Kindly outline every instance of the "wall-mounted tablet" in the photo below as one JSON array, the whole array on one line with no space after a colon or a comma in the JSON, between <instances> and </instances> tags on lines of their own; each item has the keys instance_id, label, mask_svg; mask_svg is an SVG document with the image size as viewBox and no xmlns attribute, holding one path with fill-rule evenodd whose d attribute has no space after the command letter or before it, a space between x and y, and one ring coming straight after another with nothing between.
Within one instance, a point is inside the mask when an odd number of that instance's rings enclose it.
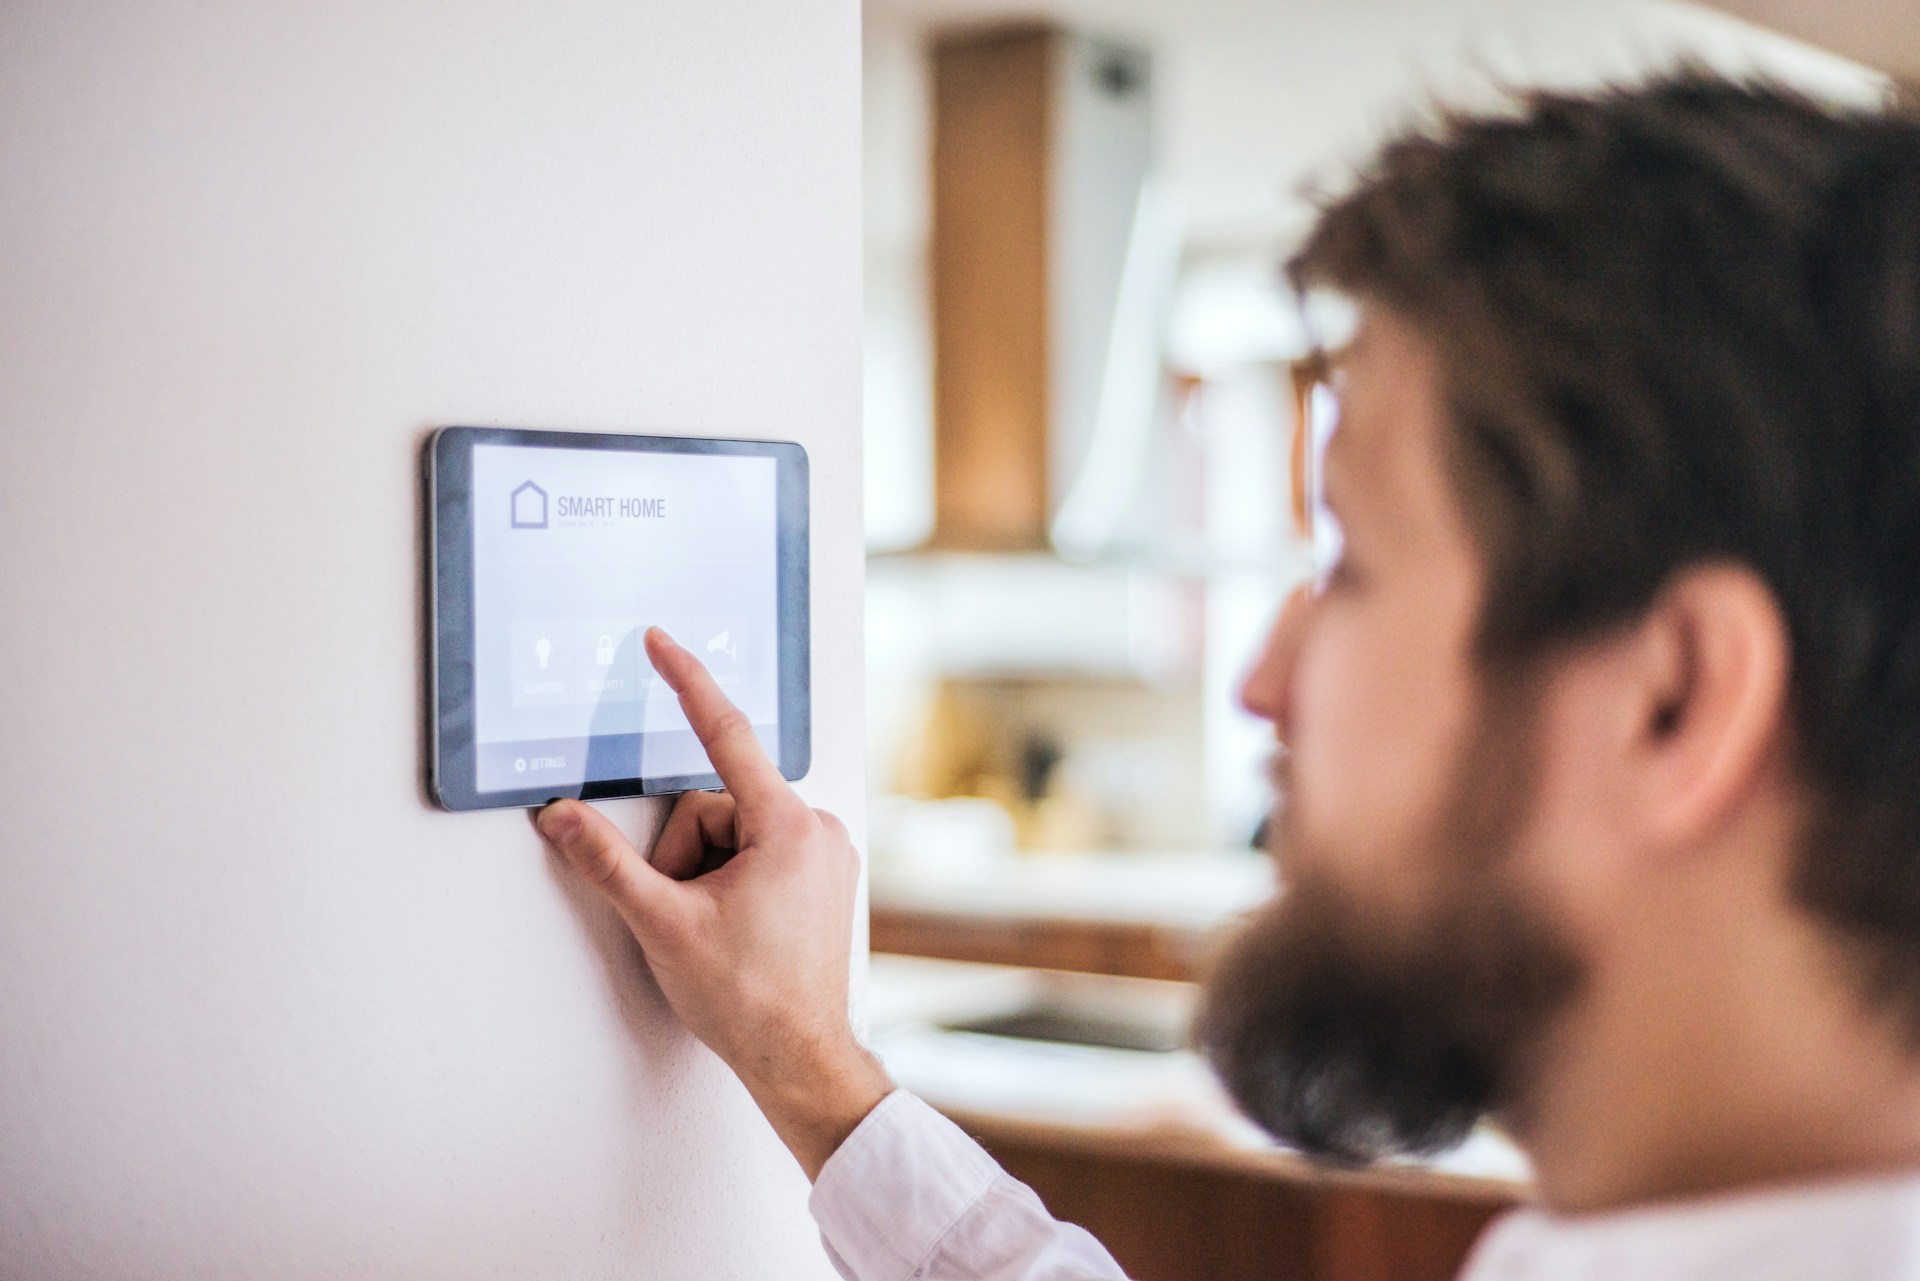
<instances>
[{"instance_id":1,"label":"wall-mounted tablet","mask_svg":"<svg viewBox=\"0 0 1920 1281\"><path fill-rule=\"evenodd\" d=\"M805 451L796 443L451 427L436 431L427 447L431 595L430 790L439 804L455 810L540 804L552 798L645 795L717 787L720 782L673 695L649 664L641 636L657 624L702 659L789 780L805 774L810 760L808 467Z\"/></svg>"}]
</instances>

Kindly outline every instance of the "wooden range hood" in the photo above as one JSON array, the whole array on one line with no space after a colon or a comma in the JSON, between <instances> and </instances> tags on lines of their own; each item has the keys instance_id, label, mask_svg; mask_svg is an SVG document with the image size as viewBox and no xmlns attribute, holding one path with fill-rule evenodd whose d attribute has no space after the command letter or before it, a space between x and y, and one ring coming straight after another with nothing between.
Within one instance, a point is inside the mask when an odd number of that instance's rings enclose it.
<instances>
[{"instance_id":1,"label":"wooden range hood","mask_svg":"<svg viewBox=\"0 0 1920 1281\"><path fill-rule=\"evenodd\" d=\"M1151 158L1149 58L1139 49L1046 26L1024 25L948 34L933 45L932 273L935 499L934 548L954 550L1029 551L1049 549L1051 524L1095 436L1121 284Z\"/></svg>"}]
</instances>

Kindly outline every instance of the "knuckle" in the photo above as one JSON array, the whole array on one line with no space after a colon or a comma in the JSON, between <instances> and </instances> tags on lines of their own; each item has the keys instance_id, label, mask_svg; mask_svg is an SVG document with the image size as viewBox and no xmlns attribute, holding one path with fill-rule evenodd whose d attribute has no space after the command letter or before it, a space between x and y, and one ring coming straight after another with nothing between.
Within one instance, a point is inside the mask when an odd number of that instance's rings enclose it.
<instances>
[{"instance_id":1,"label":"knuckle","mask_svg":"<svg viewBox=\"0 0 1920 1281\"><path fill-rule=\"evenodd\" d=\"M751 736L751 725L744 713L738 708L730 704L715 712L710 722L711 731L716 738L731 738L743 735Z\"/></svg>"},{"instance_id":2,"label":"knuckle","mask_svg":"<svg viewBox=\"0 0 1920 1281\"><path fill-rule=\"evenodd\" d=\"M769 831L783 847L804 844L817 830L810 811L803 808L795 809L781 809L769 813L765 821Z\"/></svg>"},{"instance_id":3,"label":"knuckle","mask_svg":"<svg viewBox=\"0 0 1920 1281\"><path fill-rule=\"evenodd\" d=\"M824 809L814 809L813 813L821 828L837 843L845 843L848 837L848 830L842 820L832 812Z\"/></svg>"},{"instance_id":4,"label":"knuckle","mask_svg":"<svg viewBox=\"0 0 1920 1281\"><path fill-rule=\"evenodd\" d=\"M697 830L711 834L724 830L732 824L737 808L733 798L724 792L699 793L699 799L691 810L689 816Z\"/></svg>"},{"instance_id":5,"label":"knuckle","mask_svg":"<svg viewBox=\"0 0 1920 1281\"><path fill-rule=\"evenodd\" d=\"M613 880L620 868L620 851L612 842L596 837L582 838L579 846L578 865L582 874L595 885L605 887Z\"/></svg>"}]
</instances>

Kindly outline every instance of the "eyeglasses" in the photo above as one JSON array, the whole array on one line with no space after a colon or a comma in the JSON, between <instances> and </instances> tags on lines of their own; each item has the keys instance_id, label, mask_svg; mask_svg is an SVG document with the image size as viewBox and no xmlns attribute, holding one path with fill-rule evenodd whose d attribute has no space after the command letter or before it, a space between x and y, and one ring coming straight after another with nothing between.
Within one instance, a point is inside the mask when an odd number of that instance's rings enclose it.
<instances>
[{"instance_id":1,"label":"eyeglasses","mask_svg":"<svg viewBox=\"0 0 1920 1281\"><path fill-rule=\"evenodd\" d=\"M1340 406L1339 387L1334 374L1335 361L1327 352L1317 351L1292 364L1294 422L1289 448L1291 484L1290 515L1294 533L1307 551L1314 591L1318 593L1340 555L1342 537L1338 522L1325 505L1322 477L1325 449L1338 423Z\"/></svg>"}]
</instances>

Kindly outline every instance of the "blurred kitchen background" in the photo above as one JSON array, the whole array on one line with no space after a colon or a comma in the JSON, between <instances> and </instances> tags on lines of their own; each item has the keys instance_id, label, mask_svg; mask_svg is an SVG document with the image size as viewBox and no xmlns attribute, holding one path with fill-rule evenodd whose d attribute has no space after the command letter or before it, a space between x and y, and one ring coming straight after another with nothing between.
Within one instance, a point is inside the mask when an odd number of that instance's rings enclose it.
<instances>
[{"instance_id":1,"label":"blurred kitchen background","mask_svg":"<svg viewBox=\"0 0 1920 1281\"><path fill-rule=\"evenodd\" d=\"M1271 731L1238 708L1235 690L1283 594L1307 576L1312 338L1338 334L1338 307L1312 308L1309 326L1276 271L1310 222L1312 185L1337 182L1388 130L1434 103L1497 105L1505 85L1593 86L1693 60L1734 74L1767 73L1841 102L1879 102L1920 80L1920 7L1907 0L1729 0L1722 8L1658 0L1050 0L868 0L864 10L867 620L871 786L872 1029L893 1072L971 1128L1059 1214L1093 1227L1135 1276L1447 1276L1488 1213L1526 1192L1525 1162L1492 1132L1442 1162L1364 1176L1307 1168L1237 1122L1181 1040L1210 948L1273 889L1269 863L1256 849Z\"/></svg>"}]
</instances>

